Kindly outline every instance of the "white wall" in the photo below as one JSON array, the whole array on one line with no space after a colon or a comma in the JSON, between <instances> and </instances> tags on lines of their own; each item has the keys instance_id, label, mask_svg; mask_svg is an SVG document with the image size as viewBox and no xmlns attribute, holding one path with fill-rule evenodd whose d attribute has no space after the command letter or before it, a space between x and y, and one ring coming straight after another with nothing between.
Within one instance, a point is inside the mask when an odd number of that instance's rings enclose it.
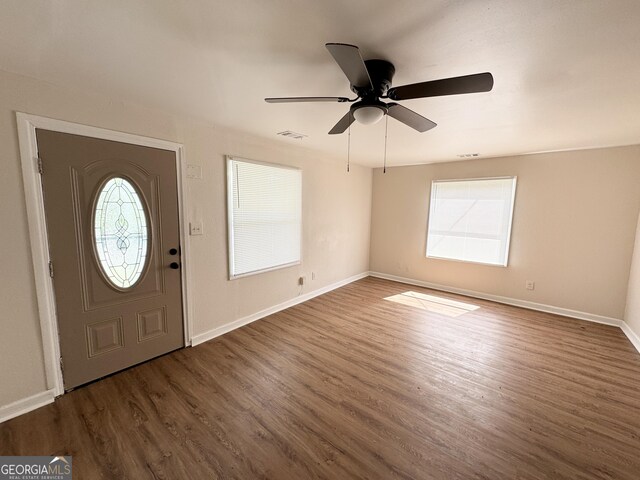
<instances>
[{"instance_id":1,"label":"white wall","mask_svg":"<svg viewBox=\"0 0 640 480\"><path fill-rule=\"evenodd\" d=\"M15 115L18 111L183 143L188 163L202 165L203 180L188 180L187 193L191 206L188 216L204 221L204 236L192 238L192 260L194 334L199 334L293 298L299 294L297 279L304 272L310 282L305 293L368 270L370 229L371 169L353 166L347 175L343 159L328 159L301 147L294 141L281 142L253 137L220 128L198 120L122 102L116 99L61 88L25 77L0 71L0 153L2 169L0 180L0 242L3 246L0 297L0 406L43 391L46 387L42 352L20 164ZM303 264L298 266L231 281L227 280L225 169L224 154L297 166L303 169ZM311 281L311 271L316 272L316 281Z\"/></svg>"},{"instance_id":2,"label":"white wall","mask_svg":"<svg viewBox=\"0 0 640 480\"><path fill-rule=\"evenodd\" d=\"M628 287L627 301L625 315L625 321L633 333L640 339L640 217L639 217L636 231L635 244ZM640 348L640 343L638 346Z\"/></svg>"},{"instance_id":3,"label":"white wall","mask_svg":"<svg viewBox=\"0 0 640 480\"><path fill-rule=\"evenodd\" d=\"M640 146L614 148L475 160L387 169L386 175L379 168L374 171L370 270L460 289L470 290L618 319L623 319L636 224L640 207ZM431 180L451 179L518 175L509 264L506 268L426 258L425 251ZM525 280L535 280L535 291L525 290Z\"/></svg>"}]
</instances>

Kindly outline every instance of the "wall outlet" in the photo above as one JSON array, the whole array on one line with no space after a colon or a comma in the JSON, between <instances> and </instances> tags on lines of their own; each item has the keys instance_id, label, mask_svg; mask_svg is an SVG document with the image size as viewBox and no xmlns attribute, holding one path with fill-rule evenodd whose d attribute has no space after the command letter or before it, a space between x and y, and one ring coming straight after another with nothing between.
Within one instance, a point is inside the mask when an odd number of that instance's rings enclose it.
<instances>
[{"instance_id":1,"label":"wall outlet","mask_svg":"<svg viewBox=\"0 0 640 480\"><path fill-rule=\"evenodd\" d=\"M203 226L202 221L193 221L195 222L190 222L190 228L189 232L191 236L202 235L203 235Z\"/></svg>"},{"instance_id":2,"label":"wall outlet","mask_svg":"<svg viewBox=\"0 0 640 480\"><path fill-rule=\"evenodd\" d=\"M311 279L314 280L316 279L316 274L317 273L313 272L312 273Z\"/></svg>"},{"instance_id":3,"label":"wall outlet","mask_svg":"<svg viewBox=\"0 0 640 480\"><path fill-rule=\"evenodd\" d=\"M298 282L299 285L302 286L305 284L306 280L306 276L304 275L303 275L299 277Z\"/></svg>"},{"instance_id":4,"label":"wall outlet","mask_svg":"<svg viewBox=\"0 0 640 480\"><path fill-rule=\"evenodd\" d=\"M527 280L525 284L526 289L529 290L534 290L535 288L535 282L530 280Z\"/></svg>"}]
</instances>

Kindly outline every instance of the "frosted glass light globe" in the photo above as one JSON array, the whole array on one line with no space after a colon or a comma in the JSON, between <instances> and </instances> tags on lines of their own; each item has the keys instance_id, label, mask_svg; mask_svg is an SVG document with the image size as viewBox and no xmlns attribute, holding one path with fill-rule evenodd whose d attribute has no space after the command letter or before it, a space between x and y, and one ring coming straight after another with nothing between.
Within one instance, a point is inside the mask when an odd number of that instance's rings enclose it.
<instances>
[{"instance_id":1,"label":"frosted glass light globe","mask_svg":"<svg viewBox=\"0 0 640 480\"><path fill-rule=\"evenodd\" d=\"M376 123L381 120L384 115L384 111L380 108L373 106L365 106L357 109L353 111L353 116L355 120L364 125L368 125Z\"/></svg>"}]
</instances>

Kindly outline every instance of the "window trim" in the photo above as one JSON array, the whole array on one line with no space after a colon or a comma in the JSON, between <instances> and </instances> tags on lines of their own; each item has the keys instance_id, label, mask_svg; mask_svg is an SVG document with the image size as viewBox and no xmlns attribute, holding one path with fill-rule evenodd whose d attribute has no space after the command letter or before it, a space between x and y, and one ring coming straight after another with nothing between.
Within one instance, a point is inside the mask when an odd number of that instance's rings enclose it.
<instances>
[{"instance_id":1,"label":"window trim","mask_svg":"<svg viewBox=\"0 0 640 480\"><path fill-rule=\"evenodd\" d=\"M429 210L427 222L425 249L425 254L426 258L431 259L449 261L461 263L487 266L503 268L507 268L509 260L514 210L515 210L517 183L518 177L514 175L512 176L504 176L482 177L466 178L444 179L432 180L429 195ZM430 223L433 213L433 188L435 183L464 182L499 180L505 180L508 179L513 180L511 209L509 215L508 231L505 250L506 249L505 259L503 264L497 263L491 263L440 257L428 254L428 250Z\"/></svg>"},{"instance_id":2,"label":"window trim","mask_svg":"<svg viewBox=\"0 0 640 480\"><path fill-rule=\"evenodd\" d=\"M227 222L227 234L228 277L229 281L250 276L282 269L302 264L303 250L303 193L302 195L303 172L301 168L293 166L270 162L260 161L229 155L225 155L226 161L226 176L227 180L226 184ZM300 200L301 204L300 231L300 259L296 261L239 274L235 274L233 265L234 253L233 208L233 174L231 166L232 161L236 161L292 170L300 171L301 187L301 191Z\"/></svg>"}]
</instances>

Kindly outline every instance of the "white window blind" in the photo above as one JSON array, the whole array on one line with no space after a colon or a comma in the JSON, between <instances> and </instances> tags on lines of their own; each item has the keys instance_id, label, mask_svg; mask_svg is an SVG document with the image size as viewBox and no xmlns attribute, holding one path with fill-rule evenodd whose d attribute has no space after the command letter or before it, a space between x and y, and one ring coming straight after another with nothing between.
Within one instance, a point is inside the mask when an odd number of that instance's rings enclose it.
<instances>
[{"instance_id":1,"label":"white window blind","mask_svg":"<svg viewBox=\"0 0 640 480\"><path fill-rule=\"evenodd\" d=\"M227 187L230 274L231 278L274 269L299 263L301 256L301 209L302 181L300 169L271 164L259 163L227 156Z\"/></svg>"},{"instance_id":2,"label":"white window blind","mask_svg":"<svg viewBox=\"0 0 640 480\"><path fill-rule=\"evenodd\" d=\"M507 265L516 183L516 177L436 181L432 182L426 257L440 258L504 266Z\"/></svg>"}]
</instances>

